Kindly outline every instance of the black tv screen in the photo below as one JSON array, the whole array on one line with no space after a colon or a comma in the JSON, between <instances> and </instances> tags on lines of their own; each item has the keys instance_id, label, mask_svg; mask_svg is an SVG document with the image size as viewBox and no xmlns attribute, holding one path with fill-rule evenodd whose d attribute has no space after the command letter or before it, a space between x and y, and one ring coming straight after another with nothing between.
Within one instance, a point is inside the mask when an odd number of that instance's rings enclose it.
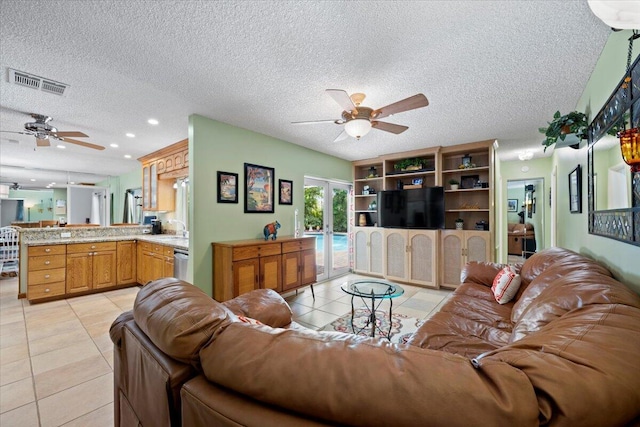
<instances>
[{"instance_id":1,"label":"black tv screen","mask_svg":"<svg viewBox=\"0 0 640 427\"><path fill-rule=\"evenodd\" d=\"M443 187L425 187L425 188L405 190L382 191L378 193L378 199L377 203L380 227L387 227L429 229L443 229L445 225L444 190Z\"/></svg>"}]
</instances>

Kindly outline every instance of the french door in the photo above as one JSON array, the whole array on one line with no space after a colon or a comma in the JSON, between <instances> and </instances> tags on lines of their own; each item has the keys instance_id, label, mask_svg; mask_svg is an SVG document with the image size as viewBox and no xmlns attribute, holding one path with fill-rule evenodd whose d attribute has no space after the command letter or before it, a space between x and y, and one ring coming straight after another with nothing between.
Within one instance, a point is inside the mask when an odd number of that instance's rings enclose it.
<instances>
[{"instance_id":1,"label":"french door","mask_svg":"<svg viewBox=\"0 0 640 427\"><path fill-rule=\"evenodd\" d=\"M348 204L349 198L350 184L329 181L312 178L305 178L305 211L304 220L305 230L304 235L311 235L316 237L316 255L317 277L318 281L324 280L347 273L349 269L349 249L348 228L349 208Z\"/></svg>"}]
</instances>

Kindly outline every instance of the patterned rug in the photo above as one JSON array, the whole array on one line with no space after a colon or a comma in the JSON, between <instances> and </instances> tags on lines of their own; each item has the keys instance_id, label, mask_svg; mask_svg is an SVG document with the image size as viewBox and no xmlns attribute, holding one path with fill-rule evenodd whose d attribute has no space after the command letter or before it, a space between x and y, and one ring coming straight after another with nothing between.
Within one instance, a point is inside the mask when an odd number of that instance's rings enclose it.
<instances>
[{"instance_id":1,"label":"patterned rug","mask_svg":"<svg viewBox=\"0 0 640 427\"><path fill-rule=\"evenodd\" d=\"M391 325L391 342L396 343L405 343L412 334L413 334L424 321L399 313L393 313ZM324 331L334 331L348 333L354 333L351 324L351 313L349 312L320 329ZM354 327L357 330L364 328L357 334L361 336L371 336L371 325L365 328L369 315L369 311L363 308L355 309ZM385 337L389 330L389 322L388 311L380 310L376 310L376 336L381 337Z\"/></svg>"}]
</instances>

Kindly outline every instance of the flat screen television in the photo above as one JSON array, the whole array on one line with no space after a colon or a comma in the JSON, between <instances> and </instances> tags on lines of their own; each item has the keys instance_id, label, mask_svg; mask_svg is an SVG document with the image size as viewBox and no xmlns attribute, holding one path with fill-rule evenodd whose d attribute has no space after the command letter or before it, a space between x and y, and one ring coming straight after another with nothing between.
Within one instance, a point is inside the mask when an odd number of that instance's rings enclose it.
<instances>
[{"instance_id":1,"label":"flat screen television","mask_svg":"<svg viewBox=\"0 0 640 427\"><path fill-rule=\"evenodd\" d=\"M383 191L379 192L377 201L379 221L379 225L383 227L412 228L423 229L443 229L445 225L444 191L443 187L425 187L418 189Z\"/></svg>"}]
</instances>

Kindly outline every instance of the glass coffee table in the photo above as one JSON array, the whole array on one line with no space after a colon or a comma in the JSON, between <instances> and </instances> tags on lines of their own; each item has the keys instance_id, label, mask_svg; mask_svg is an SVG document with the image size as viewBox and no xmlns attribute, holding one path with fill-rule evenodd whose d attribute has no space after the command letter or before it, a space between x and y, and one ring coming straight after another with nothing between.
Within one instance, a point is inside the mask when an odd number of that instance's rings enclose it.
<instances>
[{"instance_id":1,"label":"glass coffee table","mask_svg":"<svg viewBox=\"0 0 640 427\"><path fill-rule=\"evenodd\" d=\"M389 331L386 333L378 328L381 334L389 340L391 339L392 315L392 299L403 295L404 289L398 285L384 280L376 279L359 279L347 281L341 285L341 289L346 293L351 295L351 306L352 310L351 325L354 334L358 334L371 325L371 337L374 337L377 324L376 311L384 299L389 299L390 303L389 310ZM355 297L360 297L369 313L366 323L363 327L356 330L354 323L355 312L354 301ZM370 309L365 300L364 298L371 299ZM376 306L376 299L378 302Z\"/></svg>"}]
</instances>

